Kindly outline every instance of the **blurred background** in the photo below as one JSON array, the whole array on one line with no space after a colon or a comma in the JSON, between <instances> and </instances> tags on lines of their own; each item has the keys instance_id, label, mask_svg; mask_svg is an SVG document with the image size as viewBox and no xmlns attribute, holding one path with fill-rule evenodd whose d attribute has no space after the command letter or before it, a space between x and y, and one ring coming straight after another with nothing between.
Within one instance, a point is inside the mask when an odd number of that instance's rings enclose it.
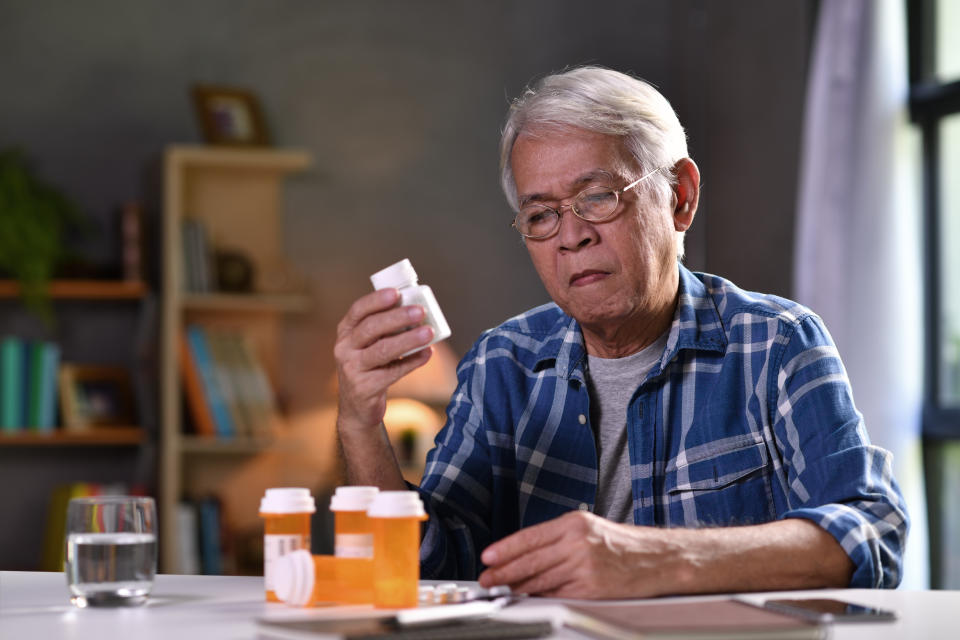
<instances>
[{"instance_id":1,"label":"blurred background","mask_svg":"<svg viewBox=\"0 0 960 640\"><path fill-rule=\"evenodd\" d=\"M332 349L337 323L354 299L371 289L368 275L406 256L434 291L454 332L428 376L396 391L387 424L412 480L438 426L456 362L483 330L548 299L530 264L498 184L498 137L509 101L539 76L579 64L601 64L648 79L671 101L688 132L690 151L704 177L701 206L687 241L687 267L723 275L744 288L793 297L821 312L798 273L798 258L832 265L810 247L818 236L836 237L826 223L799 219L820 191L809 167L812 76L825 10L837 4L836 25L865 16L860 54L885 47L870 26L884 21L866 3L795 0L406 1L206 0L201 2L4 0L0 5L0 148L10 176L29 175L40 195L59 190L65 223L46 295L24 301L31 267L2 261L0 379L19 380L21 419L4 419L0 442L0 505L15 518L0 530L0 569L57 569L58 515L66 498L86 492L135 491L159 497L162 571L256 573L262 531L255 509L266 486L308 485L318 498L313 547L328 544L327 495L340 479L334 436L335 378ZM959 586L958 515L944 507L937 488L960 475L960 460L949 439L960 433L951 374L960 344L949 332L956 263L922 261L921 256L949 256L956 245L956 205L934 180L957 161L930 149L956 148L957 127L943 129L939 94L953 79L933 67L939 24L957 22L948 2L891 2L901 28L892 31L903 52L898 79L907 90L907 49L913 43L910 80L925 88L897 158L909 163L917 215L907 236L936 242L909 255L918 279L884 301L893 317L907 300L916 313L913 422L905 425L917 540L913 586ZM13 256L31 233L0 199L0 252ZM207 403L206 365L221 386L229 424ZM921 408L936 418L928 431L926 493L920 463ZM860 371L835 330L857 394ZM210 342L210 364L190 341L191 329ZM55 398L52 419L42 409L45 397ZM873 189L887 181L875 174L863 182ZM922 226L929 210L943 227ZM53 362L54 391L42 384ZM930 552L927 548L927 492L930 496ZM898 104L905 120L907 95Z\"/></svg>"}]
</instances>

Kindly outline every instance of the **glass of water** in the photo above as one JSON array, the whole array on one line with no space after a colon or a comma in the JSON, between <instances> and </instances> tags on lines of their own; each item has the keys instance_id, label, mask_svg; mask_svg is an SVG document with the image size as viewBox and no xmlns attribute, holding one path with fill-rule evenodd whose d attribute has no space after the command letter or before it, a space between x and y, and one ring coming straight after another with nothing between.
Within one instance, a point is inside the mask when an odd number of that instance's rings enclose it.
<instances>
[{"instance_id":1,"label":"glass of water","mask_svg":"<svg viewBox=\"0 0 960 640\"><path fill-rule=\"evenodd\" d=\"M72 603L78 607L97 606L134 606L144 604L151 589L156 571L157 543L156 510L154 500L149 497L121 496L100 496L72 499L68 507L67 518L65 570Z\"/></svg>"}]
</instances>

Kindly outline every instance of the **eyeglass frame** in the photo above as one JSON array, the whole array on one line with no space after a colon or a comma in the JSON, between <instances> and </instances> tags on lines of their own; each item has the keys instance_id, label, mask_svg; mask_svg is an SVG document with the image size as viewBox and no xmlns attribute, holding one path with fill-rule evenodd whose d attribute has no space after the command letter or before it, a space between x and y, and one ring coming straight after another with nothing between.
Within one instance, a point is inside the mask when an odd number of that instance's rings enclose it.
<instances>
[{"instance_id":1,"label":"eyeglass frame","mask_svg":"<svg viewBox=\"0 0 960 640\"><path fill-rule=\"evenodd\" d=\"M612 218L617 212L620 202L620 197L627 191L637 186L645 180L663 169L665 167L659 167L645 174L636 180L620 189L610 189L617 199L611 212L602 218L592 219L583 217L577 209L575 202L585 193L591 189L604 186L602 185L593 185L585 188L572 197L568 203L562 204L555 208L540 203L536 205L556 215L556 226L547 235L535 236L524 234L517 225L517 221L523 210L518 211L510 225L523 237L527 239L540 240L550 238L559 231L563 209L568 206L578 218L592 224L606 221Z\"/></svg>"}]
</instances>

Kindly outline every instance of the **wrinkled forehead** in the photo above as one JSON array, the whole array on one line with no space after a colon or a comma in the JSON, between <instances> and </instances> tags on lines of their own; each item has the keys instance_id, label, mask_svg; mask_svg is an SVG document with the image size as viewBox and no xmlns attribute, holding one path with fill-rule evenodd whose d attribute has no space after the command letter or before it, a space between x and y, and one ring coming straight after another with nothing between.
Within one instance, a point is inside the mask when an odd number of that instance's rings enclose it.
<instances>
[{"instance_id":1,"label":"wrinkled forehead","mask_svg":"<svg viewBox=\"0 0 960 640\"><path fill-rule=\"evenodd\" d=\"M628 178L636 172L635 162L619 137L566 127L523 131L515 140L511 154L511 163L519 199L528 199L530 191L561 190L585 186L595 182L614 182Z\"/></svg>"}]
</instances>

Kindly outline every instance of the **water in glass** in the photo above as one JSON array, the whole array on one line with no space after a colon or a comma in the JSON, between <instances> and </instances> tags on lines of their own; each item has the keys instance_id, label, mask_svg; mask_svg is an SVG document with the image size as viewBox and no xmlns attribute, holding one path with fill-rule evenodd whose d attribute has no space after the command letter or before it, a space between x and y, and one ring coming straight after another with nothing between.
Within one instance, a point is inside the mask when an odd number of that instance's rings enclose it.
<instances>
[{"instance_id":1,"label":"water in glass","mask_svg":"<svg viewBox=\"0 0 960 640\"><path fill-rule=\"evenodd\" d=\"M93 605L141 604L150 592L154 576L156 557L156 538L155 534L131 533L71 533L67 540L66 573L72 601L82 606Z\"/></svg>"}]
</instances>

